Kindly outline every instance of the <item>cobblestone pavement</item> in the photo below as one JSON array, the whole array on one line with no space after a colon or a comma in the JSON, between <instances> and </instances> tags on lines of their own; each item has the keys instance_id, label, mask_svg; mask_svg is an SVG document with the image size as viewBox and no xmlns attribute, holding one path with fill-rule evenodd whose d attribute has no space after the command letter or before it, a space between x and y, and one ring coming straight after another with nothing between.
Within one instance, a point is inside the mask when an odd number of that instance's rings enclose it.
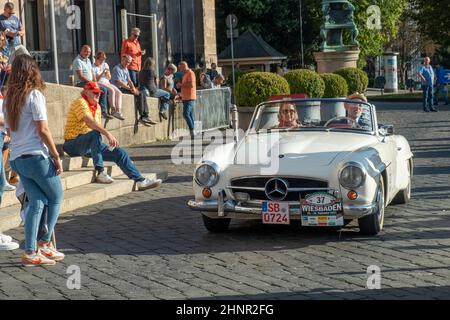
<instances>
[{"instance_id":1,"label":"cobblestone pavement","mask_svg":"<svg viewBox=\"0 0 450 320\"><path fill-rule=\"evenodd\" d=\"M67 259L55 267L49 268L24 269L19 265L20 251L0 254L0 299L229 299L413 299L450 298L450 161L450 111L448 107L437 114L422 114L420 104L379 104L379 117L383 123L395 123L397 131L408 138L415 152L415 176L413 182L413 200L409 206L388 207L385 230L379 237L362 237L352 225L341 232L300 229L298 225L287 227L268 227L254 222L234 223L229 233L217 235L205 231L199 214L189 210L185 203L192 197L191 178L193 167L188 165L175 167L170 165L170 142L133 148L131 152L141 169L169 170L170 178L160 190L122 196L112 201L76 211L61 218L57 227L58 245L67 255ZM367 269L371 264L381 267L381 290L366 290ZM81 290L69 290L66 285L68 278L67 270L72 264L81 268ZM22 228L10 232L17 240L24 241Z\"/></svg>"}]
</instances>

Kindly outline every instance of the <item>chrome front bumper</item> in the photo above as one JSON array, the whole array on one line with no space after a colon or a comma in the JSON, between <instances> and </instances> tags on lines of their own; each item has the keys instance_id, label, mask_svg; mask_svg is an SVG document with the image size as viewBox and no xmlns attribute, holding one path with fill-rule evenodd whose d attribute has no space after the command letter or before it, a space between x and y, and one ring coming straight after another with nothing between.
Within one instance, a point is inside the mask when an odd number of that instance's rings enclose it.
<instances>
[{"instance_id":1,"label":"chrome front bumper","mask_svg":"<svg viewBox=\"0 0 450 320\"><path fill-rule=\"evenodd\" d=\"M199 202L192 200L188 202L188 205L192 210L204 212L209 218L223 218L246 219L261 219L261 215L262 211L261 207L248 207L240 205L231 200L221 202L220 200L211 200ZM369 205L343 205L344 219L357 219L372 214L377 207L377 202ZM300 208L291 208L290 211L291 215L291 219L296 220L301 218Z\"/></svg>"}]
</instances>

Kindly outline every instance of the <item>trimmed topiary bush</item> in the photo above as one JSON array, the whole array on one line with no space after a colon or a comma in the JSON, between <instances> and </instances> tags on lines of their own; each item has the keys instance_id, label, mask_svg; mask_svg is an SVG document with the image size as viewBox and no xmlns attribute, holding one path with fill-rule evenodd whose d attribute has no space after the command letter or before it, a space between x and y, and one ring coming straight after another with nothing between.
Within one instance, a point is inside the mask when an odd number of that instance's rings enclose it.
<instances>
[{"instance_id":1,"label":"trimmed topiary bush","mask_svg":"<svg viewBox=\"0 0 450 320\"><path fill-rule=\"evenodd\" d=\"M270 97L276 95L290 95L289 83L283 78L275 74L266 72L254 72L242 75L236 85L235 95L237 104L243 107L255 107L259 104L265 101Z\"/></svg>"},{"instance_id":2,"label":"trimmed topiary bush","mask_svg":"<svg viewBox=\"0 0 450 320\"><path fill-rule=\"evenodd\" d=\"M321 76L325 84L325 92L323 96L323 98L338 98L347 97L349 89L346 80L341 76L337 74L323 74L319 75Z\"/></svg>"},{"instance_id":3,"label":"trimmed topiary bush","mask_svg":"<svg viewBox=\"0 0 450 320\"><path fill-rule=\"evenodd\" d=\"M349 89L349 94L359 93L363 93L367 90L369 82L368 75L363 71L357 68L345 68L337 71L334 73L343 77L347 82Z\"/></svg>"},{"instance_id":4,"label":"trimmed topiary bush","mask_svg":"<svg viewBox=\"0 0 450 320\"><path fill-rule=\"evenodd\" d=\"M321 77L315 72L310 70L302 69L288 71L284 76L289 83L290 89L292 94L306 94L310 98L320 98L323 96L325 89L325 84Z\"/></svg>"},{"instance_id":5,"label":"trimmed topiary bush","mask_svg":"<svg viewBox=\"0 0 450 320\"><path fill-rule=\"evenodd\" d=\"M237 84L239 80L243 75L248 73L255 72L255 70L244 70L246 71L239 70L235 70L235 83ZM232 73L231 71L227 79L227 85L232 88L233 88L233 80Z\"/></svg>"}]
</instances>

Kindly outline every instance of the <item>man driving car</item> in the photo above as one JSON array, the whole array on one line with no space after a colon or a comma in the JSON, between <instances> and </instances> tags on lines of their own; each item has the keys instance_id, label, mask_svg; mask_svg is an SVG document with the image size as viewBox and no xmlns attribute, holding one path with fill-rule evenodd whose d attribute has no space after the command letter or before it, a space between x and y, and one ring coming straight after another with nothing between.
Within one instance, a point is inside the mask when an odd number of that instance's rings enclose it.
<instances>
[{"instance_id":1,"label":"man driving car","mask_svg":"<svg viewBox=\"0 0 450 320\"><path fill-rule=\"evenodd\" d=\"M347 118L351 119L354 123L352 125L353 128L361 129L365 129L370 128L370 124L364 116L364 106L360 104L354 103L345 103L345 107L347 114ZM347 97L347 100L351 100L367 102L367 98L362 94L357 93Z\"/></svg>"}]
</instances>

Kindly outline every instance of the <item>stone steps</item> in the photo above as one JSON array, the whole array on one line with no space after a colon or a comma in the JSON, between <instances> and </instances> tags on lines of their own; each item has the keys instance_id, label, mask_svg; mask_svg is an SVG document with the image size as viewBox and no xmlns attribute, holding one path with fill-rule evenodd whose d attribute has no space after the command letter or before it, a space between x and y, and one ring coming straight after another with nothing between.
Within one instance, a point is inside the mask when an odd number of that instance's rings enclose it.
<instances>
[{"instance_id":1,"label":"stone steps","mask_svg":"<svg viewBox=\"0 0 450 320\"><path fill-rule=\"evenodd\" d=\"M135 182L127 178L117 165L113 163L105 162L105 169L108 174L116 180L113 184L107 185L94 183L95 175L92 159L79 157L71 158L66 156L62 158L63 166L65 172L61 175L61 179L64 192L64 200L61 211L62 214L78 209L103 202L132 192L136 189ZM0 233L19 226L21 222L20 213L20 204L16 197L15 192L5 192L3 196L0 208ZM157 178L167 180L167 172L143 174L146 177L152 179Z\"/></svg>"},{"instance_id":2,"label":"stone steps","mask_svg":"<svg viewBox=\"0 0 450 320\"><path fill-rule=\"evenodd\" d=\"M81 208L100 203L135 191L135 182L129 179L125 175L115 176L115 183L108 185L90 183L71 189L66 190L62 207L61 214L73 211ZM6 207L0 210L0 233L19 226L21 222L20 213L20 205L16 204L11 206ZM153 179L157 178L165 180L167 179L167 172L162 172L160 173L155 173L143 174L146 178Z\"/></svg>"},{"instance_id":3,"label":"stone steps","mask_svg":"<svg viewBox=\"0 0 450 320\"><path fill-rule=\"evenodd\" d=\"M95 176L94 169L86 167L84 168L78 168L71 171L66 171L61 175L62 186L64 191L76 188L84 185L89 184L94 182ZM15 192L5 192L3 196L1 206L0 204L0 209L19 204ZM117 165L105 163L105 170L111 177L115 177L123 175L123 173ZM80 162L75 164L77 165L82 163Z\"/></svg>"},{"instance_id":4,"label":"stone steps","mask_svg":"<svg viewBox=\"0 0 450 320\"><path fill-rule=\"evenodd\" d=\"M67 156L63 156L62 158L63 166L64 171L68 172L69 171L77 169L89 167L93 167L93 163L92 159L83 157L77 157L71 158Z\"/></svg>"}]
</instances>

